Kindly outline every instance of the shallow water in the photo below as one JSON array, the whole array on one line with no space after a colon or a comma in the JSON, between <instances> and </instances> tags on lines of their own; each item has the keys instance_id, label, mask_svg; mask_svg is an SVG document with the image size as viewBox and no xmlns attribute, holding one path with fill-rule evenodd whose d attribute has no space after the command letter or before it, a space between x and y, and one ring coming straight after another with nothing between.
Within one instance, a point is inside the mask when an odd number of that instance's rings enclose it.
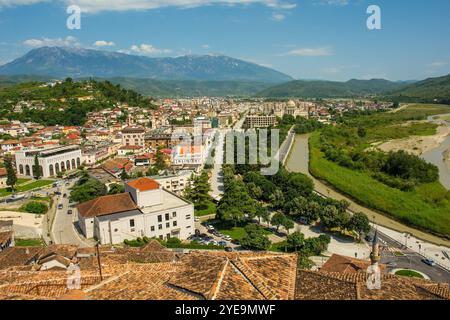
<instances>
[{"instance_id":1,"label":"shallow water","mask_svg":"<svg viewBox=\"0 0 450 320\"><path fill-rule=\"evenodd\" d=\"M444 187L450 190L450 170L449 166L445 163L444 158L444 152L450 149L450 136L448 136L441 144L438 148L433 149L423 154L421 157L425 160L435 165L439 168L440 181ZM450 126L449 122L441 120L436 120L434 116L430 116L428 119L429 122L437 123L440 124L445 123ZM443 116L450 116L450 114L447 114Z\"/></svg>"}]
</instances>

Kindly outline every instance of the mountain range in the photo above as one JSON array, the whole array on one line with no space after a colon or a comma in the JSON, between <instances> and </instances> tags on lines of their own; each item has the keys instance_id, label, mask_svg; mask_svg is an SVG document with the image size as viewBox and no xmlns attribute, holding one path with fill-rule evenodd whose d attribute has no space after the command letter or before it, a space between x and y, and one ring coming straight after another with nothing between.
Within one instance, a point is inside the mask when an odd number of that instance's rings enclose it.
<instances>
[{"instance_id":1,"label":"mountain range","mask_svg":"<svg viewBox=\"0 0 450 320\"><path fill-rule=\"evenodd\" d=\"M346 82L309 80L294 80L289 76L278 71L241 60L221 55L187 56L172 58L152 58L115 52L66 47L42 47L31 51L19 58L0 67L0 87L8 86L23 82L38 81L47 81L54 78L60 79L70 77L79 79L94 78L98 80L108 80L125 88L134 90L144 95L160 97L232 96L241 97L284 98L345 98L374 97L402 102L434 102L450 104L450 75L418 81L409 81L395 82L383 79L361 80L353 79Z\"/></svg>"},{"instance_id":2,"label":"mountain range","mask_svg":"<svg viewBox=\"0 0 450 320\"><path fill-rule=\"evenodd\" d=\"M76 78L93 77L108 78L121 77L166 80L224 81L249 81L273 83L279 83L293 80L290 76L263 66L230 57L219 55L189 56L153 58L122 53L78 48L68 47L43 47L32 50L21 57L0 67L0 75L33 75L57 77L71 77Z\"/></svg>"}]
</instances>

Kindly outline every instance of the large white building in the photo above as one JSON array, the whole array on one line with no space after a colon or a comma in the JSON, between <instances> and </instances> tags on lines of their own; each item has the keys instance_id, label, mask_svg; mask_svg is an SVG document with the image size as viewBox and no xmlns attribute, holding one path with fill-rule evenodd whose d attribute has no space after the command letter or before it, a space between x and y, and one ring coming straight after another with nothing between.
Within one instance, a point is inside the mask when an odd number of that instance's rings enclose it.
<instances>
[{"instance_id":1,"label":"large white building","mask_svg":"<svg viewBox=\"0 0 450 320\"><path fill-rule=\"evenodd\" d=\"M102 244L120 244L126 239L131 240L145 236L150 238L155 237L162 239L168 239L172 237L176 237L182 240L186 239L195 232L194 215L194 208L193 204L164 189L159 183L152 179L146 178L142 178L129 182L125 186L125 193L101 197L79 205L78 208L79 225L86 238L96 238Z\"/></svg>"},{"instance_id":2,"label":"large white building","mask_svg":"<svg viewBox=\"0 0 450 320\"><path fill-rule=\"evenodd\" d=\"M63 172L75 170L82 165L82 156L81 149L77 146L65 146L47 149L23 150L16 152L15 156L17 173L21 176L33 177L33 168L35 164L35 157L37 154L39 163L41 169L42 177L47 178L56 176L59 172Z\"/></svg>"}]
</instances>

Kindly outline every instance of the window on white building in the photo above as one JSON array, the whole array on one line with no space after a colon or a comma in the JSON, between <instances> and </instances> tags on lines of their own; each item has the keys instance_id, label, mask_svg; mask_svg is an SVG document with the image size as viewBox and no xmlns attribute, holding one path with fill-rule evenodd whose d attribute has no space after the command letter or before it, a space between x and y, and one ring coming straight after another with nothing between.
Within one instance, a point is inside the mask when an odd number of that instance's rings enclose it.
<instances>
[{"instance_id":1,"label":"window on white building","mask_svg":"<svg viewBox=\"0 0 450 320\"><path fill-rule=\"evenodd\" d=\"M131 228L135 227L135 221L136 220L132 219L130 221L130 226Z\"/></svg>"},{"instance_id":2,"label":"window on white building","mask_svg":"<svg viewBox=\"0 0 450 320\"><path fill-rule=\"evenodd\" d=\"M186 220L187 220L191 219L191 215L186 215Z\"/></svg>"}]
</instances>

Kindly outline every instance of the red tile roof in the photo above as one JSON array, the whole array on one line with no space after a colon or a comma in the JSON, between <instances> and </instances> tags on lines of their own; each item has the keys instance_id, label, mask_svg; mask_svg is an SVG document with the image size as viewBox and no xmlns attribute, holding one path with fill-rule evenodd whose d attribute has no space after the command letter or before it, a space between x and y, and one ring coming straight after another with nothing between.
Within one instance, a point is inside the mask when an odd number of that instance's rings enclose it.
<instances>
[{"instance_id":1,"label":"red tile roof","mask_svg":"<svg viewBox=\"0 0 450 320\"><path fill-rule=\"evenodd\" d=\"M145 191L151 190L155 190L160 188L160 184L154 180L149 178L140 178L138 179L127 183L127 185L142 192Z\"/></svg>"},{"instance_id":2,"label":"red tile roof","mask_svg":"<svg viewBox=\"0 0 450 320\"><path fill-rule=\"evenodd\" d=\"M122 212L130 211L138 209L137 205L133 201L129 193L121 193L123 194L110 195L101 197L78 205L77 208L81 216L88 218L98 216L102 216Z\"/></svg>"}]
</instances>

